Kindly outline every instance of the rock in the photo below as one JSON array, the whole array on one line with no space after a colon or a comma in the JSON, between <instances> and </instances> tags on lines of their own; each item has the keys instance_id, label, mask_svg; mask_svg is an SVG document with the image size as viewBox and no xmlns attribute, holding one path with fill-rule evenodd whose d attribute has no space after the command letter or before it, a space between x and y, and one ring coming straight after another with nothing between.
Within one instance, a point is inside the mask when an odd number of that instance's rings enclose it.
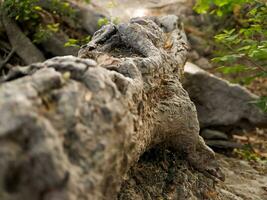
<instances>
[{"instance_id":1,"label":"rock","mask_svg":"<svg viewBox=\"0 0 267 200\"><path fill-rule=\"evenodd\" d=\"M99 9L101 8L90 5L83 5L85 6L80 6L78 12L78 17L79 21L84 29L91 35L92 35L100 28L98 24L99 19L107 17L106 16L105 12L102 8L101 10Z\"/></svg>"},{"instance_id":2,"label":"rock","mask_svg":"<svg viewBox=\"0 0 267 200\"><path fill-rule=\"evenodd\" d=\"M201 57L201 58L195 61L195 64L199 66L200 68L205 69L209 69L213 68L212 64L208 61L209 60L203 57Z\"/></svg>"},{"instance_id":3,"label":"rock","mask_svg":"<svg viewBox=\"0 0 267 200\"><path fill-rule=\"evenodd\" d=\"M189 54L189 58L188 59L192 62L193 62L199 59L200 57L197 51L193 50L194 51L190 51Z\"/></svg>"},{"instance_id":4,"label":"rock","mask_svg":"<svg viewBox=\"0 0 267 200\"><path fill-rule=\"evenodd\" d=\"M209 129L205 129L201 131L201 136L205 139L216 139L227 140L228 138L228 137L225 133L218 131Z\"/></svg>"},{"instance_id":5,"label":"rock","mask_svg":"<svg viewBox=\"0 0 267 200\"><path fill-rule=\"evenodd\" d=\"M57 33L55 33L41 43L41 45L44 49L46 53L48 53L53 56L61 56L70 55L77 56L79 49L79 47L66 47L64 46L66 42L67 42L69 38L68 37L65 33L61 32Z\"/></svg>"},{"instance_id":6,"label":"rock","mask_svg":"<svg viewBox=\"0 0 267 200\"><path fill-rule=\"evenodd\" d=\"M206 143L209 147L221 149L228 149L241 148L242 146L241 144L234 142L223 140L205 140Z\"/></svg>"},{"instance_id":7,"label":"rock","mask_svg":"<svg viewBox=\"0 0 267 200\"><path fill-rule=\"evenodd\" d=\"M207 43L207 39L206 41L203 37L195 35L196 34L190 33L188 35L188 39L190 43L190 44L194 50L195 49L198 52L200 56L205 56L203 55L207 52L204 51L207 46L208 46Z\"/></svg>"},{"instance_id":8,"label":"rock","mask_svg":"<svg viewBox=\"0 0 267 200\"><path fill-rule=\"evenodd\" d=\"M191 63L187 62L185 66L185 77L183 85L189 94L190 98L195 104L197 108L198 116L199 121L202 128L206 127L217 126L230 126L246 128L253 126L267 126L267 114L262 111L251 102L259 99L259 97L251 93L246 89L237 84L232 84L227 81L217 77L201 69L197 66Z\"/></svg>"},{"instance_id":9,"label":"rock","mask_svg":"<svg viewBox=\"0 0 267 200\"><path fill-rule=\"evenodd\" d=\"M267 193L264 189L267 184L267 165L265 164L261 165L260 163L254 163L252 166L248 161L242 160L235 158L228 158L225 156L217 154L217 158L218 158L221 165L226 176L226 179L224 183L221 183L216 187L220 189L219 195L222 200L267 200ZM258 170L254 169L255 165L257 165ZM226 197L222 194L227 194Z\"/></svg>"}]
</instances>

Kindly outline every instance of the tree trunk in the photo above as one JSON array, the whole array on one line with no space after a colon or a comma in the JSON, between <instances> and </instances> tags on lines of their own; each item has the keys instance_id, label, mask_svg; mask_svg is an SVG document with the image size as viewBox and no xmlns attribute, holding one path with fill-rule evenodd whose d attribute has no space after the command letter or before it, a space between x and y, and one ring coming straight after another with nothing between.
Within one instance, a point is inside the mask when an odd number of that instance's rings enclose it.
<instances>
[{"instance_id":1,"label":"tree trunk","mask_svg":"<svg viewBox=\"0 0 267 200\"><path fill-rule=\"evenodd\" d=\"M116 199L121 183L129 168L135 164L143 153L158 144L183 153L191 165L208 176L224 179L215 160L213 151L206 146L199 134L199 126L195 107L180 82L188 48L186 38L176 16L168 16L159 18L142 18L134 19L126 24L115 25L111 24L104 27L96 33L91 41L81 49L78 58L72 56L58 57L25 67L14 68L7 76L0 87L0 156L0 199L44 199L49 200L58 199Z\"/></svg>"}]
</instances>

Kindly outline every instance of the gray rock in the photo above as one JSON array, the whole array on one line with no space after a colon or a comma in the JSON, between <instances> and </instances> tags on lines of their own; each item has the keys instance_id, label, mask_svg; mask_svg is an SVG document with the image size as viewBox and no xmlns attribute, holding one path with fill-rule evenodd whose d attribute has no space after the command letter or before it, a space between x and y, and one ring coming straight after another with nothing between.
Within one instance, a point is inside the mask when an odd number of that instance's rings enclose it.
<instances>
[{"instance_id":1,"label":"gray rock","mask_svg":"<svg viewBox=\"0 0 267 200\"><path fill-rule=\"evenodd\" d=\"M69 38L68 37L65 33L61 32L59 33L55 33L44 41L41 44L45 51L53 55L54 56L60 56L71 55L76 56L78 53L79 47L66 47L64 46L66 42L67 42Z\"/></svg>"},{"instance_id":2,"label":"gray rock","mask_svg":"<svg viewBox=\"0 0 267 200\"><path fill-rule=\"evenodd\" d=\"M193 62L196 60L198 60L200 57L197 51L193 50L194 51L190 51L188 57L189 60Z\"/></svg>"},{"instance_id":3,"label":"gray rock","mask_svg":"<svg viewBox=\"0 0 267 200\"><path fill-rule=\"evenodd\" d=\"M212 64L208 61L209 60L203 57L201 57L201 58L195 61L195 62L200 68L205 69L209 69L213 68Z\"/></svg>"},{"instance_id":4,"label":"gray rock","mask_svg":"<svg viewBox=\"0 0 267 200\"><path fill-rule=\"evenodd\" d=\"M226 157L222 155L216 154L217 158L218 158L221 165L226 176L225 182L215 187L220 188L218 199L229 200L267 200L267 194L265 188L267 184L266 165L262 166L262 170L255 170L255 165L251 165L249 161L242 160L235 158Z\"/></svg>"},{"instance_id":5,"label":"gray rock","mask_svg":"<svg viewBox=\"0 0 267 200\"><path fill-rule=\"evenodd\" d=\"M235 142L223 140L205 140L206 144L211 147L213 148L228 149L241 148L242 146L242 145Z\"/></svg>"},{"instance_id":6,"label":"gray rock","mask_svg":"<svg viewBox=\"0 0 267 200\"><path fill-rule=\"evenodd\" d=\"M185 79L183 84L189 95L191 99L195 104L197 108L199 121L202 128L204 127L217 126L236 126L246 128L249 126L267 126L267 114L262 111L250 102L257 100L259 97L251 93L246 89L237 84L232 84L227 81L213 75L201 69L197 66L193 64L188 62L185 66Z\"/></svg>"},{"instance_id":7,"label":"gray rock","mask_svg":"<svg viewBox=\"0 0 267 200\"><path fill-rule=\"evenodd\" d=\"M216 139L227 140L228 138L228 137L225 133L215 130L207 129L203 129L205 130L201 131L201 136L205 139Z\"/></svg>"},{"instance_id":8,"label":"gray rock","mask_svg":"<svg viewBox=\"0 0 267 200\"><path fill-rule=\"evenodd\" d=\"M79 16L80 22L82 26L88 33L92 35L100 28L98 24L98 20L106 17L106 12L102 9L101 11L99 7L94 7L91 5L87 5L79 8L78 14Z\"/></svg>"}]
</instances>

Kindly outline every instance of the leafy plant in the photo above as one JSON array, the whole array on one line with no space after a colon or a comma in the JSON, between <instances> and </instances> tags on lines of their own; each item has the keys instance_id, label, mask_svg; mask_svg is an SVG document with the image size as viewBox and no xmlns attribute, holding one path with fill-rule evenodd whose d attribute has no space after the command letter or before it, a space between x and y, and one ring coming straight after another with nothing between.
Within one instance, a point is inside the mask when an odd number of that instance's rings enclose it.
<instances>
[{"instance_id":1,"label":"leafy plant","mask_svg":"<svg viewBox=\"0 0 267 200\"><path fill-rule=\"evenodd\" d=\"M59 21L54 22L54 20L48 22L47 18L52 18L55 16L65 16L74 19L77 14L68 1L64 0L47 0L49 2L45 8L41 6L43 4L39 4L39 0L4 0L1 7L0 11L5 13L11 18L15 20L22 25L26 31L25 33L29 35L32 39L34 43L39 43L49 38L53 33L57 32L60 28L61 22ZM82 0L87 3L90 3L90 0ZM55 17L56 19L59 17Z\"/></svg>"},{"instance_id":2,"label":"leafy plant","mask_svg":"<svg viewBox=\"0 0 267 200\"><path fill-rule=\"evenodd\" d=\"M216 33L214 37L216 44L216 48L215 57L211 60L221 66L217 69L226 74L245 72L246 77L237 79L241 83L246 84L258 77L267 77L267 2L262 0L198 0L195 6L195 11L201 14L208 14L217 17L217 20L221 21L222 27L222 31ZM262 106L267 104L267 98L265 97L259 100L255 105L261 105L260 107L267 112L267 109Z\"/></svg>"},{"instance_id":3,"label":"leafy plant","mask_svg":"<svg viewBox=\"0 0 267 200\"><path fill-rule=\"evenodd\" d=\"M26 0L22 1L18 0L5 0L3 3L3 10L7 13L9 17L16 19L14 20L23 21L34 20L34 21L40 17L38 14L38 12L40 9L40 7L36 6L36 2L37 4L38 0Z\"/></svg>"},{"instance_id":4,"label":"leafy plant","mask_svg":"<svg viewBox=\"0 0 267 200\"><path fill-rule=\"evenodd\" d=\"M111 17L111 19L109 19L105 17L104 18L100 18L98 21L98 26L101 27L108 24L109 23L118 24L120 20L119 19L118 17Z\"/></svg>"},{"instance_id":5,"label":"leafy plant","mask_svg":"<svg viewBox=\"0 0 267 200\"><path fill-rule=\"evenodd\" d=\"M254 149L253 148L250 144L247 144L242 147L244 148L239 149L235 149L234 152L239 158L249 161L257 162L261 162L262 161L262 157L259 154L255 153Z\"/></svg>"},{"instance_id":6,"label":"leafy plant","mask_svg":"<svg viewBox=\"0 0 267 200\"><path fill-rule=\"evenodd\" d=\"M46 40L54 33L55 33L59 31L59 23L55 23L57 24L48 24L45 26L40 24L35 33L33 39L34 37L33 42L39 44L37 43L41 43L41 42Z\"/></svg>"},{"instance_id":7,"label":"leafy plant","mask_svg":"<svg viewBox=\"0 0 267 200\"><path fill-rule=\"evenodd\" d=\"M83 45L87 43L91 40L91 36L87 36L87 37L80 39L80 40L72 38L69 39L68 42L67 42L63 45L66 47L72 47L70 46L78 47Z\"/></svg>"},{"instance_id":8,"label":"leafy plant","mask_svg":"<svg viewBox=\"0 0 267 200\"><path fill-rule=\"evenodd\" d=\"M267 112L267 97L261 97L258 101L250 102L256 105L258 107L265 112Z\"/></svg>"}]
</instances>

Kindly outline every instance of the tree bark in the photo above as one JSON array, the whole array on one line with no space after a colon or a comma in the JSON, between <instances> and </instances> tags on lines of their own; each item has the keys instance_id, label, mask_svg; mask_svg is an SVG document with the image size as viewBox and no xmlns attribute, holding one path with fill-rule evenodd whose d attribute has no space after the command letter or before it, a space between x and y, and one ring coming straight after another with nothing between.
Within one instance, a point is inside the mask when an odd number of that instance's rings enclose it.
<instances>
[{"instance_id":1,"label":"tree bark","mask_svg":"<svg viewBox=\"0 0 267 200\"><path fill-rule=\"evenodd\" d=\"M12 70L0 87L0 156L0 199L44 199L48 200L57 199L115 199L119 190L124 176L144 152L158 144L185 153L185 158L193 167L210 177L223 179L212 150L207 147L199 134L199 126L195 107L180 82L188 48L186 38L176 16L168 16L159 18L136 18L125 24L115 25L111 24L104 27L96 33L91 41L81 49L78 58L72 56L58 57L25 67L17 67Z\"/></svg>"}]
</instances>

